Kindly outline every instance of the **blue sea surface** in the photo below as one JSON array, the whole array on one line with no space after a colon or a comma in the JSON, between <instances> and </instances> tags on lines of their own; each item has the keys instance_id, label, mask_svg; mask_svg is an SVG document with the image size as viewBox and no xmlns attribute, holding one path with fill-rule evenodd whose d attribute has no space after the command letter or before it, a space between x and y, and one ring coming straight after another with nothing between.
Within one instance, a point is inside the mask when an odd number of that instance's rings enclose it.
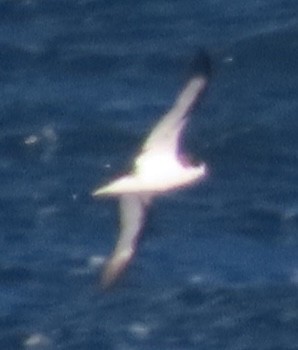
<instances>
[{"instance_id":1,"label":"blue sea surface","mask_svg":"<svg viewBox=\"0 0 298 350\"><path fill-rule=\"evenodd\" d=\"M264 350L298 349L298 16L298 2L287 0L200 0L103 1L99 0L0 0L0 304L0 350L31 349L178 350L199 349ZM94 200L90 194L94 188L127 171L136 152L151 128L170 107L183 84L193 57L202 46L212 57L213 75L207 92L199 107L194 110L183 139L183 149L196 161L204 160L208 165L208 176L204 182L156 199L151 208L136 257L123 277L112 290L104 292L99 289L100 274L104 260L111 252L118 234L118 209L116 199Z\"/></svg>"}]
</instances>

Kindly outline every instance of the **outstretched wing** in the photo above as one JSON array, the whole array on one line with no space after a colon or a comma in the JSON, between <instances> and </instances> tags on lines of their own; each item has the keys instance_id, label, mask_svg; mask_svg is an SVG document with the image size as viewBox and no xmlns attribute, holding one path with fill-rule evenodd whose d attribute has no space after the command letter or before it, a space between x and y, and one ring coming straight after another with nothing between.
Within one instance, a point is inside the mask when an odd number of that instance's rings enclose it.
<instances>
[{"instance_id":1,"label":"outstretched wing","mask_svg":"<svg viewBox=\"0 0 298 350\"><path fill-rule=\"evenodd\" d=\"M123 271L131 260L135 252L139 233L142 228L147 205L151 202L151 196L147 195L138 195L126 194L121 196L120 197L120 236L113 253L107 262L104 270L101 283L103 288L106 288L112 285L118 277Z\"/></svg>"},{"instance_id":2,"label":"outstretched wing","mask_svg":"<svg viewBox=\"0 0 298 350\"><path fill-rule=\"evenodd\" d=\"M200 75L192 78L178 96L173 106L170 110L161 120L152 131L143 146L141 154L144 152L164 153L176 155L178 147L179 139L182 130L187 120L188 113L198 98L204 90L207 84L207 77Z\"/></svg>"}]
</instances>

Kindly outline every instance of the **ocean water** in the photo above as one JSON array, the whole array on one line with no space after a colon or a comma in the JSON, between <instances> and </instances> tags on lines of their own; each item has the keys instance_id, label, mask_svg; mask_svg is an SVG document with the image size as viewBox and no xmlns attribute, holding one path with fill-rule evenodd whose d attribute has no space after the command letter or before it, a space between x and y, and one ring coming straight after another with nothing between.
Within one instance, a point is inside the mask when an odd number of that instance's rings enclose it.
<instances>
[{"instance_id":1,"label":"ocean water","mask_svg":"<svg viewBox=\"0 0 298 350\"><path fill-rule=\"evenodd\" d=\"M252 0L247 2L232 0L171 1L31 0L0 0L0 270L0 349L114 349L118 350L185 349L298 349L298 99L298 27L297 22L298 2L286 0ZM208 91L200 106L193 113L183 141L184 150L196 161L203 159L209 166L208 178L199 185L158 198L152 206L135 260L114 289L103 293L98 287L103 260L111 252L118 233L117 201L107 199L96 201L89 195L95 187L127 170L135 153L152 126L171 105L187 74L190 61L201 47L209 52L213 63L213 74Z\"/></svg>"}]
</instances>

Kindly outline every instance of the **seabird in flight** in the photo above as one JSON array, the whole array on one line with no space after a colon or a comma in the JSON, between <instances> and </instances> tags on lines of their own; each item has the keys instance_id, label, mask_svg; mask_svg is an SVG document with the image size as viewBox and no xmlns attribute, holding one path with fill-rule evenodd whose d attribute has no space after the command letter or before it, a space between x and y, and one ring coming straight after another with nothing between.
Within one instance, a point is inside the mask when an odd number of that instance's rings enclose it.
<instances>
[{"instance_id":1,"label":"seabird in flight","mask_svg":"<svg viewBox=\"0 0 298 350\"><path fill-rule=\"evenodd\" d=\"M179 150L179 144L181 133L187 121L192 108L205 89L208 81L210 70L210 64L209 57L202 52L198 59L197 64L204 64L204 73L200 67L193 67L201 71L195 71L176 99L173 106L160 120L150 133L134 163L131 173L113 181L93 191L92 196L112 196L119 197L120 205L120 235L115 248L105 265L101 282L102 287L106 288L112 285L130 262L136 250L138 237L143 225L147 207L155 196L171 190L180 188L198 181L204 177L207 171L206 163L202 163L197 166L193 166L184 162Z\"/></svg>"}]
</instances>

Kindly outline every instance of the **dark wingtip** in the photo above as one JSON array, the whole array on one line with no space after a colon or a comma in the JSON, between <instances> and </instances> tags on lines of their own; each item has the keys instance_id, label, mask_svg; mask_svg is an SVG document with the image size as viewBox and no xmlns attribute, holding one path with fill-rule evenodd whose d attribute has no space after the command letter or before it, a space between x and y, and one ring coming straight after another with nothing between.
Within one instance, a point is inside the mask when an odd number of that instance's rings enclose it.
<instances>
[{"instance_id":1,"label":"dark wingtip","mask_svg":"<svg viewBox=\"0 0 298 350\"><path fill-rule=\"evenodd\" d=\"M190 65L190 75L193 76L202 76L209 79L211 77L212 73L212 65L211 58L209 54L206 50L202 49L200 49L194 56L194 57Z\"/></svg>"}]
</instances>

